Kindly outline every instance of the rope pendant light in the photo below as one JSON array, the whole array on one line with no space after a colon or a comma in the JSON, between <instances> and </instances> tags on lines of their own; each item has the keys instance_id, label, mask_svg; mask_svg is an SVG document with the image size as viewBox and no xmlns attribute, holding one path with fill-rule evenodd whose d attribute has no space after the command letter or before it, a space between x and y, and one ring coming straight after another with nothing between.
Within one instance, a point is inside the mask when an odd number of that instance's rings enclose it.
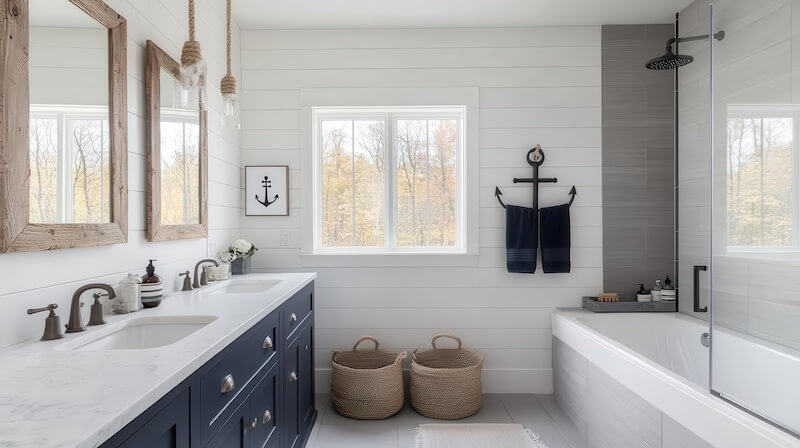
<instances>
[{"instance_id":1,"label":"rope pendant light","mask_svg":"<svg viewBox=\"0 0 800 448\"><path fill-rule=\"evenodd\" d=\"M182 90L182 102L184 107L196 107L201 110L207 110L207 100L206 83L207 67L206 63L203 59L200 44L195 38L195 0L189 0L188 5L189 29L189 39L184 43L181 55L180 78Z\"/></svg>"},{"instance_id":2,"label":"rope pendant light","mask_svg":"<svg viewBox=\"0 0 800 448\"><path fill-rule=\"evenodd\" d=\"M230 126L236 128L240 126L236 78L232 75L231 50L231 6L232 0L227 0L226 17L227 22L226 47L226 55L227 71L225 76L221 79L220 88L222 94L223 102L221 121L222 126Z\"/></svg>"}]
</instances>

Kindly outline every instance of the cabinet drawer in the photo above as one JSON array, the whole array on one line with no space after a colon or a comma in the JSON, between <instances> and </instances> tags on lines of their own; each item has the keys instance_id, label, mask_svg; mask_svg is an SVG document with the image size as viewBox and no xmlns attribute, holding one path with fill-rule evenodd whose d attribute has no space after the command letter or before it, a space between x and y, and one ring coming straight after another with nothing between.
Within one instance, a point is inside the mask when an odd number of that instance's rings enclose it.
<instances>
[{"instance_id":1,"label":"cabinet drawer","mask_svg":"<svg viewBox=\"0 0 800 448\"><path fill-rule=\"evenodd\" d=\"M294 333L301 325L306 318L311 313L313 305L312 303L313 297L313 283L310 283L285 303L284 307L283 316L284 334L287 340L297 335Z\"/></svg>"},{"instance_id":2,"label":"cabinet drawer","mask_svg":"<svg viewBox=\"0 0 800 448\"><path fill-rule=\"evenodd\" d=\"M253 327L228 347L214 364L202 373L200 382L201 394L201 416L203 424L201 435L203 443L207 442L232 411L226 407L246 388L251 378L266 364L277 361L279 350L279 312L274 312Z\"/></svg>"}]
</instances>

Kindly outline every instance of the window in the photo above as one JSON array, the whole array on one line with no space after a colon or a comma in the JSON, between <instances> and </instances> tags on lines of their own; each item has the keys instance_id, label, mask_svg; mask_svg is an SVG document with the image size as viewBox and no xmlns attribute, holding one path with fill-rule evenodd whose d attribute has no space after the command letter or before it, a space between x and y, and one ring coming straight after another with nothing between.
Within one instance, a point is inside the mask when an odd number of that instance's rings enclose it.
<instances>
[{"instance_id":1,"label":"window","mask_svg":"<svg viewBox=\"0 0 800 448\"><path fill-rule=\"evenodd\" d=\"M29 218L31 223L110 223L110 218L110 185L109 156L110 152L108 110L104 107L30 105L30 205Z\"/></svg>"},{"instance_id":2,"label":"window","mask_svg":"<svg viewBox=\"0 0 800 448\"><path fill-rule=\"evenodd\" d=\"M316 253L412 253L429 252L460 253L465 251L463 224L464 139L463 135L465 107L449 107L421 108L416 107L355 109L314 108L315 213L314 245Z\"/></svg>"},{"instance_id":3,"label":"window","mask_svg":"<svg viewBox=\"0 0 800 448\"><path fill-rule=\"evenodd\" d=\"M800 109L789 106L731 106L727 123L727 180L726 191L727 213L727 238L729 248L736 250L757 249L800 249L800 226L798 222L798 211L800 207L800 193L798 189L798 164L800 160L800 142L797 135L800 130Z\"/></svg>"}]
</instances>

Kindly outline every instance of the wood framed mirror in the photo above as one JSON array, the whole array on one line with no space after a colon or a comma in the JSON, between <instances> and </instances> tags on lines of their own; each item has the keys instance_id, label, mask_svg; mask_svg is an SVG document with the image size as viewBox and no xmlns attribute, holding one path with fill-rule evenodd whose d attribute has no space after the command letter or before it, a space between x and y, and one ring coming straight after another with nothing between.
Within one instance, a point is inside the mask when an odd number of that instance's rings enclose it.
<instances>
[{"instance_id":1,"label":"wood framed mirror","mask_svg":"<svg viewBox=\"0 0 800 448\"><path fill-rule=\"evenodd\" d=\"M100 0L1 0L0 5L0 48L2 91L0 118L0 252L32 251L123 243L127 241L128 184L127 179L127 41L126 20Z\"/></svg>"},{"instance_id":2,"label":"wood framed mirror","mask_svg":"<svg viewBox=\"0 0 800 448\"><path fill-rule=\"evenodd\" d=\"M179 79L179 63L151 41L147 41L146 93L147 97L147 127L148 131L147 148L147 241L157 241L208 237L208 182L207 111L188 108L181 106Z\"/></svg>"}]
</instances>

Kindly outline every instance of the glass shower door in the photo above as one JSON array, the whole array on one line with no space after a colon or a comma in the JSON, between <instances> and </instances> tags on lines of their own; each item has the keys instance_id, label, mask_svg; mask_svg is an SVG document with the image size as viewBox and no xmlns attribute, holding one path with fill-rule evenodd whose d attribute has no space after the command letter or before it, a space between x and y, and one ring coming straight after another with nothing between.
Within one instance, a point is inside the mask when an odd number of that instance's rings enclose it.
<instances>
[{"instance_id":1,"label":"glass shower door","mask_svg":"<svg viewBox=\"0 0 800 448\"><path fill-rule=\"evenodd\" d=\"M711 214L711 363L710 386L712 392L749 410L796 434L800 434L800 0L715 0L711 8L711 33L726 32L723 40L711 40L712 103Z\"/></svg>"}]
</instances>

